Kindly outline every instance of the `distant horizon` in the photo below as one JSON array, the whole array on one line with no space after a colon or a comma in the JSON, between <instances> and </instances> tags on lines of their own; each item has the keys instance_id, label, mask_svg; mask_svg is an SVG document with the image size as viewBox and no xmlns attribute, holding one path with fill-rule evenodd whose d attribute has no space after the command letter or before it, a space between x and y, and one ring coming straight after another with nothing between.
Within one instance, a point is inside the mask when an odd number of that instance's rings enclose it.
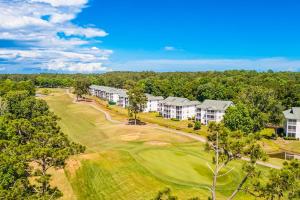
<instances>
[{"instance_id":1,"label":"distant horizon","mask_svg":"<svg viewBox=\"0 0 300 200\"><path fill-rule=\"evenodd\" d=\"M105 0L101 1L93 0L23 0L0 0L0 73L67 73L102 73L112 71L142 71L149 70L161 72L172 71L200 71L249 70L266 71L270 69L274 71L289 71L300 72L300 27L298 26L300 18L300 1L291 0L287 2L270 0L261 1L257 0L249 1L230 0L225 2L218 0L209 1L201 0L163 0L144 1L136 0L126 0L119 2Z\"/></svg>"},{"instance_id":2,"label":"distant horizon","mask_svg":"<svg viewBox=\"0 0 300 200\"><path fill-rule=\"evenodd\" d=\"M97 72L86 73L82 72L73 72L53 71L47 71L37 72L31 73L33 72L15 73L0 73L0 75L28 75L49 74L54 75L56 74L61 75L59 74L66 75L74 75L78 74L85 75L93 75L109 73L127 73L125 72L132 73L145 73L149 72L156 73L204 73L215 72L219 73L226 72L230 72L239 71L248 72L267 73L300 73L300 71L275 71L271 69L266 70L262 71L254 70L234 69L230 69L228 70L217 70L197 71L163 71L143 70L139 71L129 70L117 70L113 71Z\"/></svg>"}]
</instances>

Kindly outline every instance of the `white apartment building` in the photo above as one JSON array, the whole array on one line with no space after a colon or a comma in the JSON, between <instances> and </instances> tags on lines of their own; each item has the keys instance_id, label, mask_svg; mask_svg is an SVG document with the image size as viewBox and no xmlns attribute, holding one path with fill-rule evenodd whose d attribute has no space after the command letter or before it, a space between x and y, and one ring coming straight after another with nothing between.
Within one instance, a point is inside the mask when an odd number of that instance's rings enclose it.
<instances>
[{"instance_id":1,"label":"white apartment building","mask_svg":"<svg viewBox=\"0 0 300 200\"><path fill-rule=\"evenodd\" d=\"M196 101L191 101L185 98L177 97L169 97L164 100L160 101L159 104L158 110L161 115L165 118L175 118L181 120L186 120L189 118L195 117L196 113L196 106L200 104L200 102Z\"/></svg>"},{"instance_id":2,"label":"white apartment building","mask_svg":"<svg viewBox=\"0 0 300 200\"><path fill-rule=\"evenodd\" d=\"M225 116L225 112L228 107L233 105L233 102L231 101L211 100L204 100L201 104L197 106L196 111L196 116L195 120L198 121L199 121L203 124L207 125L210 121L221 122L223 119L224 114Z\"/></svg>"},{"instance_id":3,"label":"white apartment building","mask_svg":"<svg viewBox=\"0 0 300 200\"><path fill-rule=\"evenodd\" d=\"M96 96L100 98L104 99L108 101L115 102L117 105L119 102L119 100L120 96L126 96L126 90L114 88L112 87L103 86L91 85L90 88L90 93L94 96ZM127 97L123 98L125 99ZM125 104L126 106L126 103Z\"/></svg>"},{"instance_id":4,"label":"white apartment building","mask_svg":"<svg viewBox=\"0 0 300 200\"><path fill-rule=\"evenodd\" d=\"M292 107L291 109L283 111L283 112L285 119L285 126L284 124L285 133L287 137L291 137L300 138L300 107Z\"/></svg>"},{"instance_id":5,"label":"white apartment building","mask_svg":"<svg viewBox=\"0 0 300 200\"><path fill-rule=\"evenodd\" d=\"M129 101L127 93L127 90L124 90L120 89L119 94L119 102L118 100L117 105L122 107L125 108L129 105Z\"/></svg>"},{"instance_id":6,"label":"white apartment building","mask_svg":"<svg viewBox=\"0 0 300 200\"><path fill-rule=\"evenodd\" d=\"M150 94L145 94L147 98L147 102L145 107L144 112L156 112L158 111L159 103L163 100L165 99L161 96L154 96Z\"/></svg>"}]
</instances>

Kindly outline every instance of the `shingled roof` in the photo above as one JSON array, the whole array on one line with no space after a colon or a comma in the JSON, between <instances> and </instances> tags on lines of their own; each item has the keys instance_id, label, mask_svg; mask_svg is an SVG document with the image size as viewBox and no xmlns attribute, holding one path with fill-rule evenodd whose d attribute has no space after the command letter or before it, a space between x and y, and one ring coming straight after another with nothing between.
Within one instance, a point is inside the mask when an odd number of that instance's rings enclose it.
<instances>
[{"instance_id":1,"label":"shingled roof","mask_svg":"<svg viewBox=\"0 0 300 200\"><path fill-rule=\"evenodd\" d=\"M293 119L300 120L300 107L292 107L291 109L283 111L283 113L286 119Z\"/></svg>"},{"instance_id":2,"label":"shingled roof","mask_svg":"<svg viewBox=\"0 0 300 200\"><path fill-rule=\"evenodd\" d=\"M147 94L145 94L146 96L148 101L160 101L165 99L161 96L154 96L150 94L145 93Z\"/></svg>"},{"instance_id":3,"label":"shingled roof","mask_svg":"<svg viewBox=\"0 0 300 200\"><path fill-rule=\"evenodd\" d=\"M178 106L193 106L193 105L195 106L200 104L200 102L198 101L190 101L189 99L180 97L167 97L166 99L161 102L161 103L169 105Z\"/></svg>"},{"instance_id":4,"label":"shingled roof","mask_svg":"<svg viewBox=\"0 0 300 200\"><path fill-rule=\"evenodd\" d=\"M215 100L210 100L206 99L208 100L204 100L201 105L197 106L197 108L205 109L205 110L209 109L214 110L225 111L229 106L233 105L233 102L231 101Z\"/></svg>"}]
</instances>

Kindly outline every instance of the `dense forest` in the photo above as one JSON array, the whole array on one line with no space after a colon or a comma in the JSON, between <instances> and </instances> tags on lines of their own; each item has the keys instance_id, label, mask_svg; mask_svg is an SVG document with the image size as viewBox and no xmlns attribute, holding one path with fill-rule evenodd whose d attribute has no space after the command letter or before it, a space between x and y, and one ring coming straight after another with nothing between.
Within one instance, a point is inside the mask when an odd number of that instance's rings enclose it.
<instances>
[{"instance_id":1,"label":"dense forest","mask_svg":"<svg viewBox=\"0 0 300 200\"><path fill-rule=\"evenodd\" d=\"M35 87L32 81L23 81L15 82L7 80L0 84L0 181L0 199L14 200L17 199L56 199L63 195L58 189L50 185L51 175L47 170L51 168L60 168L64 167L65 161L69 156L84 151L84 147L69 141L67 137L61 130L57 123L58 118L54 113L50 111L47 103L43 100L35 98Z\"/></svg>"},{"instance_id":2,"label":"dense forest","mask_svg":"<svg viewBox=\"0 0 300 200\"><path fill-rule=\"evenodd\" d=\"M238 109L233 109L229 112L235 113L230 116L242 116L245 122L251 120L250 127L239 127L230 120L227 125L233 129L245 129L246 132L255 131L266 125L282 125L282 111L293 106L300 106L300 73L292 72L276 72L270 71L266 72L246 71L232 71L216 72L210 71L208 72L168 72L164 73L148 72L112 72L100 74L35 74L21 75L17 74L1 75L0 80L4 81L8 79L15 81L23 81L30 80L38 87L66 87L73 86L76 80L84 78L91 84L103 85L121 88L129 88L133 85L139 85L143 88L144 92L156 95L185 97L191 100L197 100L202 101L206 99L231 100L236 104Z\"/></svg>"}]
</instances>

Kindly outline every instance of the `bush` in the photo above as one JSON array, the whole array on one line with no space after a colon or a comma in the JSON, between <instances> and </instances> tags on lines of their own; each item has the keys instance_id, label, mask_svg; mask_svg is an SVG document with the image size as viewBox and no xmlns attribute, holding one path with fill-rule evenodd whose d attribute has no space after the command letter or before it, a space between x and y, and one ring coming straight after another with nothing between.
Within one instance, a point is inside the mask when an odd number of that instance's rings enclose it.
<instances>
[{"instance_id":1,"label":"bush","mask_svg":"<svg viewBox=\"0 0 300 200\"><path fill-rule=\"evenodd\" d=\"M193 126L193 124L192 123L188 123L188 128L192 128Z\"/></svg>"},{"instance_id":2,"label":"bush","mask_svg":"<svg viewBox=\"0 0 300 200\"><path fill-rule=\"evenodd\" d=\"M155 117L161 117L163 116L159 113L155 115L157 116Z\"/></svg>"},{"instance_id":3,"label":"bush","mask_svg":"<svg viewBox=\"0 0 300 200\"><path fill-rule=\"evenodd\" d=\"M172 121L181 121L179 119L175 118L171 118Z\"/></svg>"},{"instance_id":4,"label":"bush","mask_svg":"<svg viewBox=\"0 0 300 200\"><path fill-rule=\"evenodd\" d=\"M299 138L291 137L284 137L285 140L299 140Z\"/></svg>"},{"instance_id":5,"label":"bush","mask_svg":"<svg viewBox=\"0 0 300 200\"><path fill-rule=\"evenodd\" d=\"M110 105L116 105L116 102L110 101L107 103Z\"/></svg>"},{"instance_id":6,"label":"bush","mask_svg":"<svg viewBox=\"0 0 300 200\"><path fill-rule=\"evenodd\" d=\"M200 130L201 128L201 123L198 121L196 121L194 125L194 130Z\"/></svg>"},{"instance_id":7,"label":"bush","mask_svg":"<svg viewBox=\"0 0 300 200\"><path fill-rule=\"evenodd\" d=\"M188 120L191 120L193 118L189 117L188 116Z\"/></svg>"}]
</instances>

